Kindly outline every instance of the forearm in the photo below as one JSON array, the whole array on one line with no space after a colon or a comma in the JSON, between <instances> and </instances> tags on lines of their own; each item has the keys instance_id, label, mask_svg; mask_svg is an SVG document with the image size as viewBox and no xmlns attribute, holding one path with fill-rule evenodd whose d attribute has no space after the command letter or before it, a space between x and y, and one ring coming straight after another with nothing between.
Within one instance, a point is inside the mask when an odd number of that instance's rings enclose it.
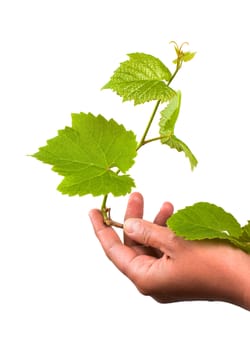
<instances>
[{"instance_id":1,"label":"forearm","mask_svg":"<svg viewBox=\"0 0 250 350\"><path fill-rule=\"evenodd\" d=\"M250 254L247 254L241 251L242 250L237 250L237 258L234 263L235 265L235 270L237 275L237 279L239 282L239 284L235 286L233 293L234 303L250 311Z\"/></svg>"},{"instance_id":2,"label":"forearm","mask_svg":"<svg viewBox=\"0 0 250 350\"><path fill-rule=\"evenodd\" d=\"M217 276L215 279L217 285L215 289L218 294L217 296L218 300L226 301L244 308L250 311L250 255L243 252L242 250L227 246L225 246L222 250L221 252L219 246L217 255L215 251L214 262L215 263L214 268L215 273Z\"/></svg>"},{"instance_id":3,"label":"forearm","mask_svg":"<svg viewBox=\"0 0 250 350\"><path fill-rule=\"evenodd\" d=\"M237 305L250 311L250 255L245 253L241 250L231 246L222 242L206 241L183 241L179 240L181 254L174 257L172 274L167 273L165 295L159 290L161 297L155 299L164 302L175 301L182 300L210 300L227 302L232 304Z\"/></svg>"}]
</instances>

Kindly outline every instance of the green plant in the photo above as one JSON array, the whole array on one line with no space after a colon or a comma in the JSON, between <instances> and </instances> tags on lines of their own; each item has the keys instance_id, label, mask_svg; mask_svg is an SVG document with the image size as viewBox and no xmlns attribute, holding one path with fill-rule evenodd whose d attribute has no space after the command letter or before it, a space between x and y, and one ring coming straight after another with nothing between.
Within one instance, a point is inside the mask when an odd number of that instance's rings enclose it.
<instances>
[{"instance_id":1,"label":"green plant","mask_svg":"<svg viewBox=\"0 0 250 350\"><path fill-rule=\"evenodd\" d=\"M40 148L33 156L42 162L52 165L52 169L64 178L57 188L64 194L82 196L88 194L95 196L103 196L101 207L105 224L122 227L122 224L115 222L110 216L110 209L107 205L108 195L120 196L130 193L135 183L128 173L135 161L137 154L142 147L153 142L158 142L183 153L188 159L192 170L196 167L197 161L194 155L186 144L175 136L175 126L179 115L181 103L181 92L173 90L170 86L183 64L193 59L196 53L182 50L185 43L179 46L174 42L173 41L176 56L173 61L174 67L173 73L157 58L151 55L143 53L136 53L128 54L128 60L122 62L103 89L111 89L119 95L124 101L133 101L135 106L146 102L155 101L155 105L145 128L143 135L137 142L135 132L126 130L124 126L112 119L108 120L101 115L95 116L90 113L72 114L72 126L58 131L58 135L52 139L48 140L46 146ZM214 204L201 202L180 210L168 220L167 225L178 235L190 240L209 239L221 239L231 243L250 253L250 222L242 228L233 216ZM148 132L157 114L159 114L159 134L152 138L148 138Z\"/></svg>"}]
</instances>

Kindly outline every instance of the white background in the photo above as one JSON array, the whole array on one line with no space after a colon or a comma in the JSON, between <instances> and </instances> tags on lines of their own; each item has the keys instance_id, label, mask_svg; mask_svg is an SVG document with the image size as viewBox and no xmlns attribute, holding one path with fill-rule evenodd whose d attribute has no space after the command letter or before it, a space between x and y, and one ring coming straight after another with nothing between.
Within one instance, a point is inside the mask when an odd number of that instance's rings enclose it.
<instances>
[{"instance_id":1,"label":"white background","mask_svg":"<svg viewBox=\"0 0 250 350\"><path fill-rule=\"evenodd\" d=\"M135 288L106 258L94 235L88 217L88 210L100 206L101 198L63 196L56 189L60 179L49 167L26 155L33 153L50 138L55 136L58 129L70 124L70 112L84 112L101 113L107 118L113 118L139 133L154 107L150 104L135 108L129 103L121 103L120 98L110 91L100 90L127 54L136 51L152 54L164 61L170 68L174 50L168 41L189 42L189 50L198 52L195 59L185 65L174 83L174 88L182 90L182 107L175 133L188 144L199 160L198 168L191 173L187 159L181 154L158 145L143 149L132 172L138 188L145 196L145 218L151 220L164 200L171 200L177 209L201 200L219 204L237 217L242 225L250 218L249 197L249 78L249 16L248 1L169 1L165 0L143 1L93 0L89 1L65 0L22 1L0 0L0 150L1 154L0 283L0 350L14 350L142 349L221 349L232 348L249 349L249 312L232 305L215 302L196 302L161 305L139 294ZM121 197L110 201L115 219L122 220L127 198Z\"/></svg>"}]
</instances>

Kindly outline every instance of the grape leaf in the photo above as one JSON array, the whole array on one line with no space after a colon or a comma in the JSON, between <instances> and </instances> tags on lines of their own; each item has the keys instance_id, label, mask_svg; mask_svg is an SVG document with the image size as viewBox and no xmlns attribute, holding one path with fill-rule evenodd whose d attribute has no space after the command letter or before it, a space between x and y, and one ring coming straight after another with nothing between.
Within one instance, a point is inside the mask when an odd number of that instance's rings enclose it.
<instances>
[{"instance_id":1,"label":"grape leaf","mask_svg":"<svg viewBox=\"0 0 250 350\"><path fill-rule=\"evenodd\" d=\"M161 137L161 143L167 145L171 148L175 149L179 152L184 152L185 156L189 159L192 171L198 162L196 158L189 148L184 142L177 138L174 134L175 125L177 121L179 115L181 102L181 92L177 91L175 96L170 100L166 108L161 111L161 117L159 123L160 128L159 132Z\"/></svg>"},{"instance_id":2,"label":"grape leaf","mask_svg":"<svg viewBox=\"0 0 250 350\"><path fill-rule=\"evenodd\" d=\"M193 205L180 210L167 220L167 226L171 228L177 235L189 240L217 239L221 239L232 244L250 254L250 221L243 228L231 214L226 212L221 208L213 204L202 202L198 202Z\"/></svg>"},{"instance_id":3,"label":"grape leaf","mask_svg":"<svg viewBox=\"0 0 250 350\"><path fill-rule=\"evenodd\" d=\"M223 239L231 241L237 240L241 236L242 230L240 225L232 215L216 205L205 202L198 202L191 206L189 206L176 212L173 216L168 219L167 224L177 235L190 240L215 239Z\"/></svg>"},{"instance_id":4,"label":"grape leaf","mask_svg":"<svg viewBox=\"0 0 250 350\"><path fill-rule=\"evenodd\" d=\"M163 136L168 137L169 134L171 136L174 132L175 125L179 115L181 103L181 92L177 91L175 96L170 100L166 108L161 111L161 117L159 122L160 130L160 135Z\"/></svg>"},{"instance_id":5,"label":"grape leaf","mask_svg":"<svg viewBox=\"0 0 250 350\"><path fill-rule=\"evenodd\" d=\"M129 101L133 100L135 105L154 100L160 100L163 102L167 101L175 95L175 91L169 87L167 83L171 78L171 73L167 67L157 58L151 55L143 53L132 53L128 54L129 60L121 63L119 67L114 73L110 80L102 89L111 89L124 99L122 101Z\"/></svg>"},{"instance_id":6,"label":"grape leaf","mask_svg":"<svg viewBox=\"0 0 250 350\"><path fill-rule=\"evenodd\" d=\"M47 141L47 145L38 149L40 150L32 156L43 162L52 165L52 170L65 177L57 188L64 194L73 195L81 195L91 194L95 196L111 193L115 196L124 195L131 192L131 188L135 186L133 179L124 173L133 165L136 152L137 143L134 133L125 129L123 125L120 125L112 119L108 121L101 115L95 116L91 114L79 113L81 114L72 114L72 126L59 131L56 137ZM124 175L118 175L121 171Z\"/></svg>"},{"instance_id":7,"label":"grape leaf","mask_svg":"<svg viewBox=\"0 0 250 350\"><path fill-rule=\"evenodd\" d=\"M184 152L185 155L189 160L191 167L192 170L197 166L198 162L196 158L189 148L184 142L179 139L174 135L173 135L167 139L166 138L165 142L163 138L161 142L176 150L179 152Z\"/></svg>"}]
</instances>

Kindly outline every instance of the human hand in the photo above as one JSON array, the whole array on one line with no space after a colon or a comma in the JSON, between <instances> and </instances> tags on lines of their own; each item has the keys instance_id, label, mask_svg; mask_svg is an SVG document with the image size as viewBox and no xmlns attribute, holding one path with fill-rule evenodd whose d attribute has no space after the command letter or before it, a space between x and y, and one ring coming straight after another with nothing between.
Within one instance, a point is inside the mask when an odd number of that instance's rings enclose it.
<instances>
[{"instance_id":1,"label":"human hand","mask_svg":"<svg viewBox=\"0 0 250 350\"><path fill-rule=\"evenodd\" d=\"M95 209L90 212L90 217L96 234L107 256L116 266L122 272L131 280L142 294L151 296L156 300L163 303L188 300L213 300L230 302L241 306L250 309L250 256L240 250L225 244L212 241L187 241L175 235L165 224L167 219L173 212L173 205L167 202L163 204L153 223L143 219L143 196L138 193L134 193L129 197L124 224L124 238L122 242L115 230L111 227L104 224L101 212Z\"/></svg>"}]
</instances>

